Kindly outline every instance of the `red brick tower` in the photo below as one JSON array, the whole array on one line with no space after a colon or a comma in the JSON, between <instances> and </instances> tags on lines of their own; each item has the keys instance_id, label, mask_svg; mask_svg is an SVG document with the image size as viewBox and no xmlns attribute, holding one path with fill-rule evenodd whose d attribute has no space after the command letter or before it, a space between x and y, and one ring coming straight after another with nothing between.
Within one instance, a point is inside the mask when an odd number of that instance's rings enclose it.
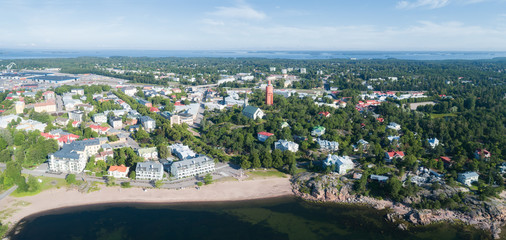
<instances>
[{"instance_id":1,"label":"red brick tower","mask_svg":"<svg viewBox=\"0 0 506 240\"><path fill-rule=\"evenodd\" d=\"M266 88L266 105L273 105L273 87L270 80L269 79L268 84Z\"/></svg>"}]
</instances>

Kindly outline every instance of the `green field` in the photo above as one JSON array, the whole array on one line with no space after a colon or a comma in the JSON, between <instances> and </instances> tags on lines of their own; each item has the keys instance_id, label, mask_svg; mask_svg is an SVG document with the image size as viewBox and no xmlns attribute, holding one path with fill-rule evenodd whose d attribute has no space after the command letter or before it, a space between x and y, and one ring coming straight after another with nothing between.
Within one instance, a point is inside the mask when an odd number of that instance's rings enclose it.
<instances>
[{"instance_id":1,"label":"green field","mask_svg":"<svg viewBox=\"0 0 506 240\"><path fill-rule=\"evenodd\" d=\"M247 174L251 176L247 179L269 178L275 177L282 178L286 178L287 176L286 174L277 170L271 169L267 170L263 170L249 171L245 174Z\"/></svg>"},{"instance_id":2,"label":"green field","mask_svg":"<svg viewBox=\"0 0 506 240\"><path fill-rule=\"evenodd\" d=\"M45 190L51 189L54 188L59 188L67 185L65 179L58 178L54 178L48 177L40 176L36 178L42 180L42 183L40 183L40 189L39 191L31 192L24 192L20 193L16 191L11 194L11 196L17 197L32 196L37 194Z\"/></svg>"},{"instance_id":3,"label":"green field","mask_svg":"<svg viewBox=\"0 0 506 240\"><path fill-rule=\"evenodd\" d=\"M435 119L436 118L451 117L455 117L458 115L454 113L446 113L444 114L430 114L431 118Z\"/></svg>"}]
</instances>

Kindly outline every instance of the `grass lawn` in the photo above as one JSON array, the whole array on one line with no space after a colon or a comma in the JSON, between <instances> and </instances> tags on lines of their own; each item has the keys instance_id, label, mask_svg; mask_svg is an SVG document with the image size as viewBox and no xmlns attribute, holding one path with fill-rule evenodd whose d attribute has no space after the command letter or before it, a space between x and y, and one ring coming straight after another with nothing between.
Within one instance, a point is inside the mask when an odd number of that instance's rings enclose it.
<instances>
[{"instance_id":1,"label":"grass lawn","mask_svg":"<svg viewBox=\"0 0 506 240\"><path fill-rule=\"evenodd\" d=\"M37 194L41 192L42 191L54 188L58 188L62 187L67 186L65 179L55 178L40 176L36 178L42 180L42 183L40 183L40 189L39 191L31 192L24 192L20 193L16 191L14 191L10 196L17 197L32 196Z\"/></svg>"},{"instance_id":2,"label":"grass lawn","mask_svg":"<svg viewBox=\"0 0 506 240\"><path fill-rule=\"evenodd\" d=\"M247 179L271 178L285 178L289 177L284 173L274 169L269 169L267 170L262 170L248 171L247 174L251 176Z\"/></svg>"},{"instance_id":3,"label":"grass lawn","mask_svg":"<svg viewBox=\"0 0 506 240\"><path fill-rule=\"evenodd\" d=\"M446 113L444 114L430 114L431 118L435 119L436 118L451 117L455 117L458 115L454 113Z\"/></svg>"}]
</instances>

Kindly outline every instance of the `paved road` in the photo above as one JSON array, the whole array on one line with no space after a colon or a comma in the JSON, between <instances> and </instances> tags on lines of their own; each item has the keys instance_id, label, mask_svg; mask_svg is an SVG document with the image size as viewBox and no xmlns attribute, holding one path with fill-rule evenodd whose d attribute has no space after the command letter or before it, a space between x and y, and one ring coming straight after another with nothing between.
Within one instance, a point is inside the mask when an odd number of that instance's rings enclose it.
<instances>
[{"instance_id":1,"label":"paved road","mask_svg":"<svg viewBox=\"0 0 506 240\"><path fill-rule=\"evenodd\" d=\"M1 200L9 195L13 192L19 187L17 185L12 187L11 188L4 192L5 193L0 194L0 200Z\"/></svg>"}]
</instances>

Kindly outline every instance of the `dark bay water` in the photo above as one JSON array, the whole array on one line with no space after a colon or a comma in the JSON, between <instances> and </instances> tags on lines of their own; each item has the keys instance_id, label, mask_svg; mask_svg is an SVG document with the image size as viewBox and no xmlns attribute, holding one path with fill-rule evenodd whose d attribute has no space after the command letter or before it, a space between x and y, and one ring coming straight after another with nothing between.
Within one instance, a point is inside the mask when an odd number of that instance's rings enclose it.
<instances>
[{"instance_id":1,"label":"dark bay water","mask_svg":"<svg viewBox=\"0 0 506 240\"><path fill-rule=\"evenodd\" d=\"M436 239L440 240L451 239L491 239L490 235L482 231L476 230L468 226L441 224L424 227L414 227L407 231L398 230L397 226L384 220L386 212L363 207L329 204L310 203L293 198L274 199L234 202L210 203L187 203L164 205L122 204L90 206L62 210L28 218L14 229L20 232L10 239L86 239L221 239L237 239L241 240L256 239L268 240L297 239L307 240L312 239Z\"/></svg>"}]
</instances>

